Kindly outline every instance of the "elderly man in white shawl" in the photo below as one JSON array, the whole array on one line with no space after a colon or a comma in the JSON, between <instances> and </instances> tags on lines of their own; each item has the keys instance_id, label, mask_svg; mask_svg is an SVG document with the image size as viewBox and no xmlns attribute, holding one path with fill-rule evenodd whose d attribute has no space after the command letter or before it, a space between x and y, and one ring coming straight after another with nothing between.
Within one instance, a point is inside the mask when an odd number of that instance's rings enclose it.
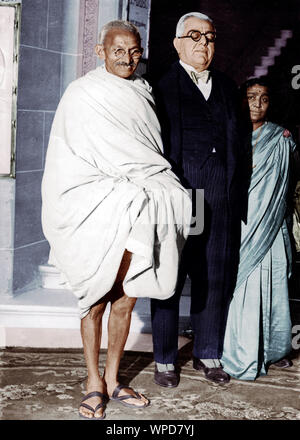
<instances>
[{"instance_id":1,"label":"elderly man in white shawl","mask_svg":"<svg viewBox=\"0 0 300 440\"><path fill-rule=\"evenodd\" d=\"M58 107L51 131L42 186L42 219L43 229L51 248L49 262L57 267L65 277L78 299L81 322L81 333L88 373L87 392L79 407L80 417L103 419L109 398L128 406L140 409L149 405L149 399L127 386L120 384L118 380L119 364L129 332L132 312L137 297L147 297L164 299L173 295L177 279L178 260L189 231L191 215L191 201L188 193L181 185L163 156L160 128L150 85L134 72L142 55L141 40L138 30L130 22L114 21L105 25L100 34L100 43L96 47L96 52L105 63L69 85ZM98 367L103 314L108 303L110 307L108 326L108 343L106 365L102 376Z\"/></svg>"}]
</instances>

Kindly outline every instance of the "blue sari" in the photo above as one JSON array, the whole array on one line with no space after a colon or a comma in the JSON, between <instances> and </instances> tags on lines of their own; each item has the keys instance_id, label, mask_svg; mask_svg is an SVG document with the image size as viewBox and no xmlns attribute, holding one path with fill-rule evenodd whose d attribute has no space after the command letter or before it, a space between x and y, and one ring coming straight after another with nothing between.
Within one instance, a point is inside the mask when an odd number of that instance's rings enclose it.
<instances>
[{"instance_id":1,"label":"blue sari","mask_svg":"<svg viewBox=\"0 0 300 440\"><path fill-rule=\"evenodd\" d=\"M248 195L248 207L247 224L242 223L242 230L239 266L236 287L229 308L221 363L228 374L238 379L253 380L259 376L266 374L269 365L285 356L291 349L291 324L288 297L288 278L290 274L291 260L291 248L285 219L286 209L286 197L288 188L290 152L296 148L291 136L284 136L284 129L273 123L267 122L252 133L253 157L253 170Z\"/></svg>"}]
</instances>

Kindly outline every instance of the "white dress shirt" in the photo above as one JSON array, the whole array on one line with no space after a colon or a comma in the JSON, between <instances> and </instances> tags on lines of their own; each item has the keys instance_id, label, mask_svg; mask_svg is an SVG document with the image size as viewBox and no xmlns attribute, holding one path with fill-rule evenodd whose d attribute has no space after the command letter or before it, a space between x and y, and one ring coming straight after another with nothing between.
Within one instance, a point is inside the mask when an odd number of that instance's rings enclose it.
<instances>
[{"instance_id":1,"label":"white dress shirt","mask_svg":"<svg viewBox=\"0 0 300 440\"><path fill-rule=\"evenodd\" d=\"M200 80L198 82L196 85L204 96L205 100L208 100L209 97L211 92L212 85L212 81L211 76L206 84L205 82L204 82ZM182 66L187 72L189 75L190 77L190 72L193 71L197 73L196 69L193 67L187 64L186 64L181 60L179 61Z\"/></svg>"}]
</instances>

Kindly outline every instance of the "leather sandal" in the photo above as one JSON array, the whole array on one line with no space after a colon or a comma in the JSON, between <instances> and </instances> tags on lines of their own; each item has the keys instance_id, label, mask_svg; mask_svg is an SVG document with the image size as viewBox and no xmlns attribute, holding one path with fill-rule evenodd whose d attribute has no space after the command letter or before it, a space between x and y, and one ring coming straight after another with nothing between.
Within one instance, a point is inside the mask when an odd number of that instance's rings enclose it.
<instances>
[{"instance_id":1,"label":"leather sandal","mask_svg":"<svg viewBox=\"0 0 300 440\"><path fill-rule=\"evenodd\" d=\"M146 402L142 405L137 405L125 402L125 400L132 399L142 400L142 395L138 393L130 387L125 385L119 384L117 386L113 392L112 396L110 398L111 400L115 400L128 407L133 407L137 409L144 408L150 405L150 401ZM119 396L119 392L124 388L130 390L132 390L134 394L128 394L121 396Z\"/></svg>"},{"instance_id":2,"label":"leather sandal","mask_svg":"<svg viewBox=\"0 0 300 440\"><path fill-rule=\"evenodd\" d=\"M92 392L91 392L84 396L79 407L83 407L89 410L93 413L93 417L84 416L84 415L79 412L80 417L90 420L102 420L106 417L105 410L103 413L101 417L96 417L94 416L95 412L101 408L105 408L108 399L107 396L100 392L96 391ZM100 397L103 401L98 404L97 404L95 408L83 402L93 397Z\"/></svg>"}]
</instances>

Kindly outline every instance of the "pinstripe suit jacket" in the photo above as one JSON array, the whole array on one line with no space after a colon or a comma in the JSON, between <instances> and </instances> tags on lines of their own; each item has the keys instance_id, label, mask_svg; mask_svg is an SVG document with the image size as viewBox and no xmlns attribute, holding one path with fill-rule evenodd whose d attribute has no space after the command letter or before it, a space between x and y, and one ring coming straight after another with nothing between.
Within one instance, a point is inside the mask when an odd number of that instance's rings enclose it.
<instances>
[{"instance_id":1,"label":"pinstripe suit jacket","mask_svg":"<svg viewBox=\"0 0 300 440\"><path fill-rule=\"evenodd\" d=\"M247 182L245 170L245 156L244 147L241 141L241 135L238 118L238 95L236 86L234 82L224 74L214 69L211 69L212 83L212 87L218 86L221 93L222 104L225 110L223 113L224 121L222 121L225 128L226 137L225 141L226 157L227 187L229 204L233 212L240 218L244 218L245 216L247 193ZM183 131L182 122L182 112L184 112L184 100L182 100L182 93L186 88L195 87L194 100L200 99L195 86L189 76L179 62L175 62L171 67L169 71L163 76L154 89L155 96L157 104L159 117L161 124L165 155L171 163L174 171L185 185L185 179L182 167L182 158L183 148L182 135Z\"/></svg>"}]
</instances>

